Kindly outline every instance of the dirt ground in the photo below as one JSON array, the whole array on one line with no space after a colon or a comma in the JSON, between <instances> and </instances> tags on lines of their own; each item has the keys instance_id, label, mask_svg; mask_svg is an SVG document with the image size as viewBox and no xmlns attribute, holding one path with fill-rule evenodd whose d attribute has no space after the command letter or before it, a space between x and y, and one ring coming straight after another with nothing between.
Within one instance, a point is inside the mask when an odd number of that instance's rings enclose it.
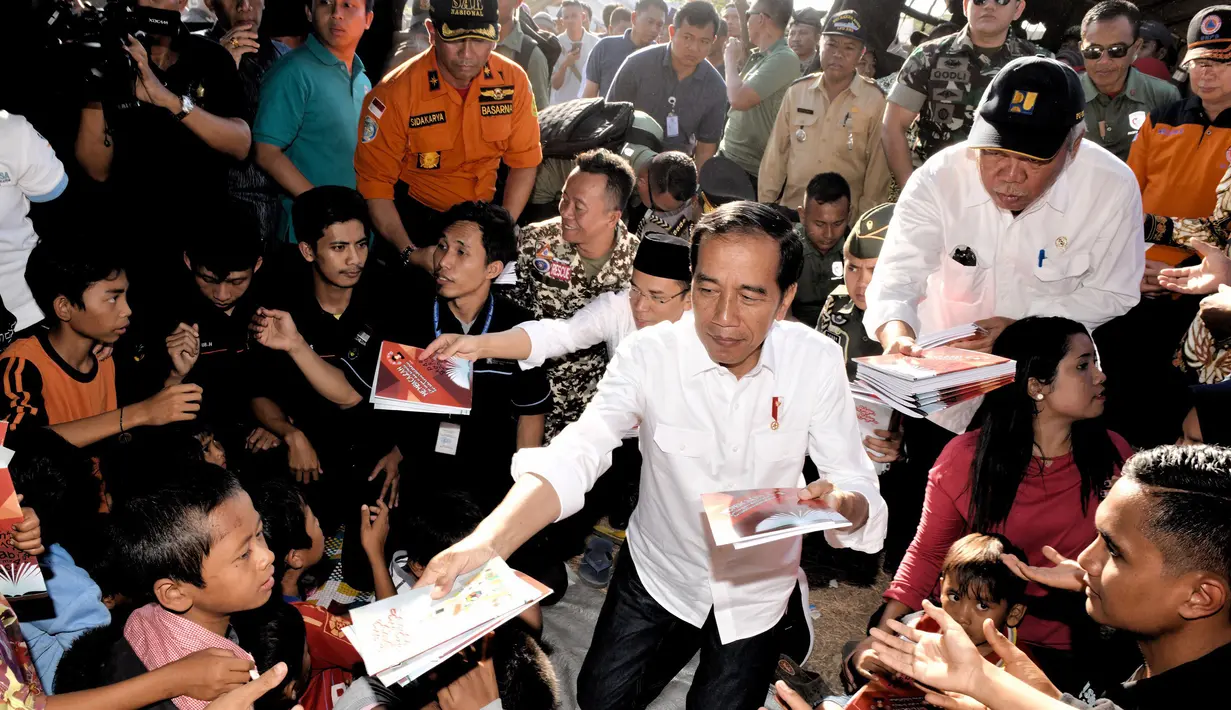
<instances>
[{"instance_id":1,"label":"dirt ground","mask_svg":"<svg viewBox=\"0 0 1231 710\"><path fill-rule=\"evenodd\" d=\"M810 601L820 613L820 618L813 621L815 636L813 651L806 668L821 673L832 692L841 693L841 684L838 676L842 660L841 653L843 645L850 640L864 638L868 616L881 604L883 591L888 587L891 578L881 572L873 586L869 588L841 585L836 588L826 587L810 589Z\"/></svg>"}]
</instances>

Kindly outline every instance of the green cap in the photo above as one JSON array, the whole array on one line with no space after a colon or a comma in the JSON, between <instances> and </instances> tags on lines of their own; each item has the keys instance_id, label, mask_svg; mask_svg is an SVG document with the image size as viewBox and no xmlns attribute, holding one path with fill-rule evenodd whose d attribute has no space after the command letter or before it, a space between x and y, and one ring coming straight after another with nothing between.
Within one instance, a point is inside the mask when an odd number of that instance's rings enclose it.
<instances>
[{"instance_id":1,"label":"green cap","mask_svg":"<svg viewBox=\"0 0 1231 710\"><path fill-rule=\"evenodd\" d=\"M860 259L874 259L879 257L887 229L892 218L894 210L894 203L884 203L865 212L852 229L846 240L844 248L849 256Z\"/></svg>"}]
</instances>

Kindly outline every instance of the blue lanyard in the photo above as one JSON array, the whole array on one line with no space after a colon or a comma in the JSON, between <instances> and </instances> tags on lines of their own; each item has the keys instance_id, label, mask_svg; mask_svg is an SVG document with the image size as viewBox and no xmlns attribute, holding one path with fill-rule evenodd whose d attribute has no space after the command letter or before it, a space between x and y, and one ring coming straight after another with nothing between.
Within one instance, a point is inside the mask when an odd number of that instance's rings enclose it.
<instances>
[{"instance_id":1,"label":"blue lanyard","mask_svg":"<svg viewBox=\"0 0 1231 710\"><path fill-rule=\"evenodd\" d=\"M494 295L489 295L489 300L486 317L486 321L480 334L486 334L491 324L494 310ZM442 334L439 324L440 313L439 302L439 298L434 301L434 327L435 337L439 338Z\"/></svg>"}]
</instances>

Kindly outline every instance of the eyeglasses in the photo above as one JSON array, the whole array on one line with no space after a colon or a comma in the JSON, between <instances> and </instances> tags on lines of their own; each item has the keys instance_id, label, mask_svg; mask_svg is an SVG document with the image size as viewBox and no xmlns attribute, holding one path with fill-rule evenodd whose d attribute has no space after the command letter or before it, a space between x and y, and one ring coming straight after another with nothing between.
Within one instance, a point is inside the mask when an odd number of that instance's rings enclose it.
<instances>
[{"instance_id":1,"label":"eyeglasses","mask_svg":"<svg viewBox=\"0 0 1231 710\"><path fill-rule=\"evenodd\" d=\"M1002 7L1003 7L1008 5L1015 0L994 0L995 4ZM971 0L972 4L980 7L986 4L990 0Z\"/></svg>"},{"instance_id":2,"label":"eyeglasses","mask_svg":"<svg viewBox=\"0 0 1231 710\"><path fill-rule=\"evenodd\" d=\"M634 284L630 284L630 296L641 299L647 298L660 305L667 305L673 300L688 292L690 288L685 288L679 292L669 297L663 296L653 296L646 293L640 289Z\"/></svg>"},{"instance_id":3,"label":"eyeglasses","mask_svg":"<svg viewBox=\"0 0 1231 710\"><path fill-rule=\"evenodd\" d=\"M1088 45L1080 49L1081 55L1087 60L1093 61L1100 59L1105 51L1112 59L1121 59L1127 56L1133 44L1119 43L1107 47L1096 45Z\"/></svg>"}]
</instances>

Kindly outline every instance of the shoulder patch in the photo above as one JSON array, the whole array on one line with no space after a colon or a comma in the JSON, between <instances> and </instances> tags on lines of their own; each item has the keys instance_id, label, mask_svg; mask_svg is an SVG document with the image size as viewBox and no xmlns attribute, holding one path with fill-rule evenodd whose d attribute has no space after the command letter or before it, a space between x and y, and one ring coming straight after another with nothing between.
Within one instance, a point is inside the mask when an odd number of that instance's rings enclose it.
<instances>
[{"instance_id":1,"label":"shoulder patch","mask_svg":"<svg viewBox=\"0 0 1231 710\"><path fill-rule=\"evenodd\" d=\"M802 76L791 83L791 86L804 82L813 80L819 76L820 76L820 71L815 73L809 74Z\"/></svg>"},{"instance_id":2,"label":"shoulder patch","mask_svg":"<svg viewBox=\"0 0 1231 710\"><path fill-rule=\"evenodd\" d=\"M433 91L439 90L441 85L439 75L436 70L429 70L428 75L428 81L430 89Z\"/></svg>"},{"instance_id":3,"label":"shoulder patch","mask_svg":"<svg viewBox=\"0 0 1231 710\"><path fill-rule=\"evenodd\" d=\"M503 86L484 87L480 88L479 95L479 103L488 103L508 101L513 101L515 85L501 85Z\"/></svg>"},{"instance_id":4,"label":"shoulder patch","mask_svg":"<svg viewBox=\"0 0 1231 710\"><path fill-rule=\"evenodd\" d=\"M371 115L366 115L363 119L363 128L361 140L362 143L367 143L374 139L378 132L378 128L376 120Z\"/></svg>"}]
</instances>

